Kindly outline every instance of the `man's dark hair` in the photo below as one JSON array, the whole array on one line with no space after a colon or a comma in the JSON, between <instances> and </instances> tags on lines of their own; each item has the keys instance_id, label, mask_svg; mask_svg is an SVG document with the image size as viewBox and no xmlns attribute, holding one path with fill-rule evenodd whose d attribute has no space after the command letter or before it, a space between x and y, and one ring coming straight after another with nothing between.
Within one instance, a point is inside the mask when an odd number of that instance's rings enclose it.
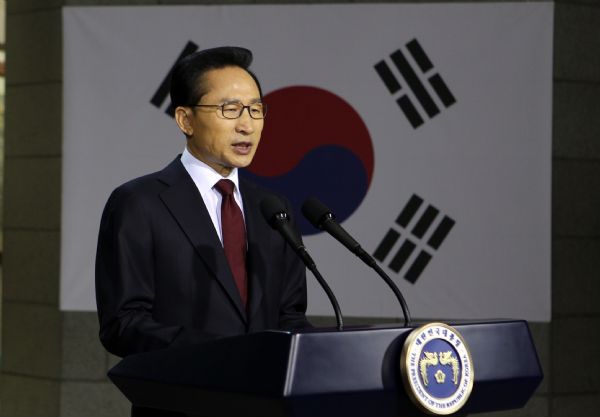
<instances>
[{"instance_id":1,"label":"man's dark hair","mask_svg":"<svg viewBox=\"0 0 600 417\"><path fill-rule=\"evenodd\" d=\"M239 67L247 71L252 77L256 83L262 98L262 91L259 81L249 68L253 58L251 50L239 47L218 47L195 52L186 56L177 62L173 70L171 77L170 95L173 108L190 105L197 104L202 96L207 92L203 86L202 79L206 72L211 70L234 66Z\"/></svg>"}]
</instances>

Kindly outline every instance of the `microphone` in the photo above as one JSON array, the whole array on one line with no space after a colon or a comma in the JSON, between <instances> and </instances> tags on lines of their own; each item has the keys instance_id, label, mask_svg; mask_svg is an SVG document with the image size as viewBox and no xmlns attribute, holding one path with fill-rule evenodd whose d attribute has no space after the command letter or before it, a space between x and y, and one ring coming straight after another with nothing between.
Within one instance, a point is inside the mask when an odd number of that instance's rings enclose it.
<instances>
[{"instance_id":1,"label":"microphone","mask_svg":"<svg viewBox=\"0 0 600 417\"><path fill-rule=\"evenodd\" d=\"M267 222L273 229L277 230L294 251L301 259L306 266L313 274L327 295L333 307L335 313L338 331L343 329L343 319L338 302L330 288L318 270L314 261L306 249L290 222L290 218L282 201L273 194L264 198L260 204L261 213Z\"/></svg>"},{"instance_id":2,"label":"microphone","mask_svg":"<svg viewBox=\"0 0 600 417\"><path fill-rule=\"evenodd\" d=\"M290 223L290 219L281 200L274 196L268 196L260 202L260 208L263 216L270 226L279 232L291 247L299 256L308 268L315 267L316 265Z\"/></svg>"},{"instance_id":3,"label":"microphone","mask_svg":"<svg viewBox=\"0 0 600 417\"><path fill-rule=\"evenodd\" d=\"M301 208L302 213L313 226L319 229L326 231L362 260L370 267L375 267L376 261L361 247L359 243L348 234L337 222L334 215L331 213L330 209L315 197L309 197L304 203Z\"/></svg>"},{"instance_id":4,"label":"microphone","mask_svg":"<svg viewBox=\"0 0 600 417\"><path fill-rule=\"evenodd\" d=\"M373 257L366 252L360 245L336 220L331 210L315 197L309 197L302 205L301 210L306 219L315 227L327 232L357 256L370 267L374 269L392 290L396 296L402 309L406 328L411 321L409 309L399 289L391 279L379 266Z\"/></svg>"}]
</instances>

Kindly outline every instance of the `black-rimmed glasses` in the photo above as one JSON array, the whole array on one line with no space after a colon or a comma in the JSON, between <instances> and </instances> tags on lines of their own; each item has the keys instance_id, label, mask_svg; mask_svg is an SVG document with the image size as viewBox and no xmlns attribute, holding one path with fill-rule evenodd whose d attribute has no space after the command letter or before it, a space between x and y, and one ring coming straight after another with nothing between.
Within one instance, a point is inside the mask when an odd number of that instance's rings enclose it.
<instances>
[{"instance_id":1,"label":"black-rimmed glasses","mask_svg":"<svg viewBox=\"0 0 600 417\"><path fill-rule=\"evenodd\" d=\"M211 107L220 109L222 116L227 119L235 119L240 118L244 110L244 109L248 109L248 112L251 118L256 119L264 119L266 115L267 109L266 104L262 103L256 103L248 105L244 105L241 103L226 103L221 105L201 104L190 105L190 107Z\"/></svg>"}]
</instances>

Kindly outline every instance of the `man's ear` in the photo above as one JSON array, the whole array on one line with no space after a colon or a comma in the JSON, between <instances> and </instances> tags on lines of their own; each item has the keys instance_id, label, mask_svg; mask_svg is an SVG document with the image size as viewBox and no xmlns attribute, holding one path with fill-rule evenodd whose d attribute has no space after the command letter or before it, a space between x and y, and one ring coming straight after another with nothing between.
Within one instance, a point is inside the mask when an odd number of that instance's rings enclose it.
<instances>
[{"instance_id":1,"label":"man's ear","mask_svg":"<svg viewBox=\"0 0 600 417\"><path fill-rule=\"evenodd\" d=\"M190 108L179 106L175 110L175 120L178 126L183 133L187 136L192 136L193 132L193 128L191 124L191 118L192 116Z\"/></svg>"}]
</instances>

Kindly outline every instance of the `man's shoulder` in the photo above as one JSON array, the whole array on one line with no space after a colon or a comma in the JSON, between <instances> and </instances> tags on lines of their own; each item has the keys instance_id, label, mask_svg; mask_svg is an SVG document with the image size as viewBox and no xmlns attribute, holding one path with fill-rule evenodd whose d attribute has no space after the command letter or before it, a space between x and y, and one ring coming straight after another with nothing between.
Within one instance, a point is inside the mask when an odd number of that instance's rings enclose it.
<instances>
[{"instance_id":1,"label":"man's shoulder","mask_svg":"<svg viewBox=\"0 0 600 417\"><path fill-rule=\"evenodd\" d=\"M117 202L121 202L139 198L143 198L157 195L167 187L171 183L176 180L177 175L181 175L186 172L180 162L177 158L166 167L161 170L138 177L128 181L115 188L108 201ZM182 167L177 167L178 163Z\"/></svg>"},{"instance_id":2,"label":"man's shoulder","mask_svg":"<svg viewBox=\"0 0 600 417\"><path fill-rule=\"evenodd\" d=\"M138 191L142 191L147 189L156 187L157 183L161 182L159 180L161 171L157 171L130 180L118 186L115 190L124 194L126 194Z\"/></svg>"}]
</instances>

